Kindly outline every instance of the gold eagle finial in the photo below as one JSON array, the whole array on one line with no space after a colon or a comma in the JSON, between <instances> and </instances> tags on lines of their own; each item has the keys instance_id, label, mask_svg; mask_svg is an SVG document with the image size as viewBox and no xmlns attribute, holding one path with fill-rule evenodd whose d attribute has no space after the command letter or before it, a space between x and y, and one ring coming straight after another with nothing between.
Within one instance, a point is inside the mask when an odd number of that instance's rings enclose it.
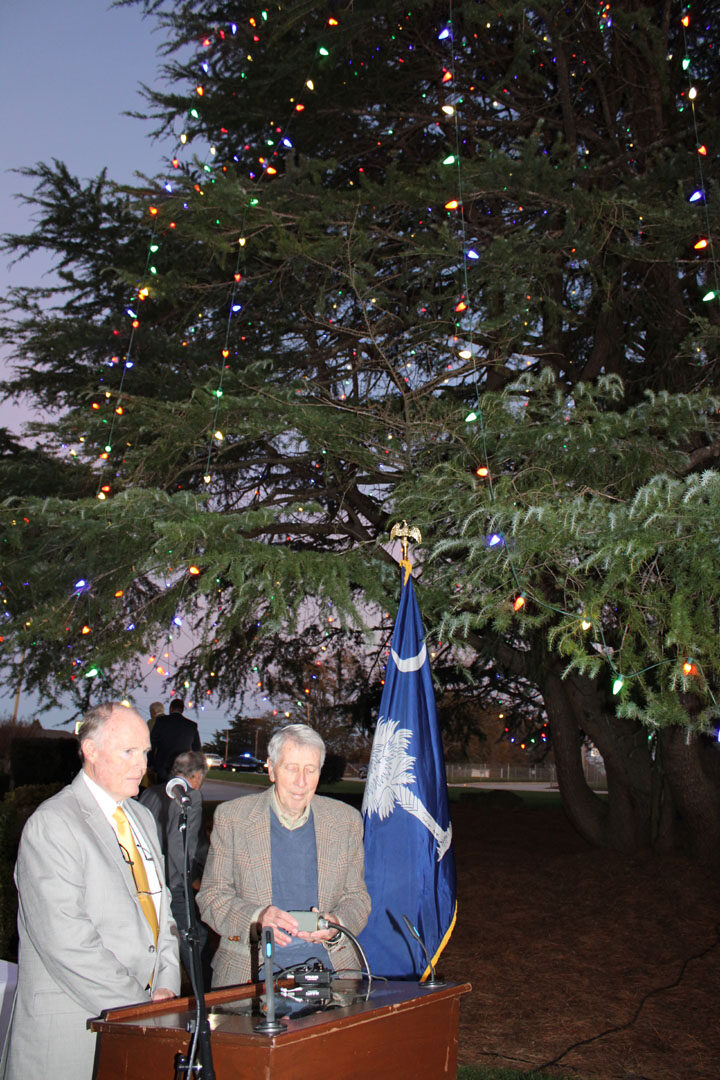
<instances>
[{"instance_id":1,"label":"gold eagle finial","mask_svg":"<svg viewBox=\"0 0 720 1080\"><path fill-rule=\"evenodd\" d=\"M407 559L409 540L412 540L416 544L422 543L422 536L418 527L408 524L405 519L400 523L395 523L392 528L390 534L390 540L400 539L402 547L402 556L403 560Z\"/></svg>"}]
</instances>

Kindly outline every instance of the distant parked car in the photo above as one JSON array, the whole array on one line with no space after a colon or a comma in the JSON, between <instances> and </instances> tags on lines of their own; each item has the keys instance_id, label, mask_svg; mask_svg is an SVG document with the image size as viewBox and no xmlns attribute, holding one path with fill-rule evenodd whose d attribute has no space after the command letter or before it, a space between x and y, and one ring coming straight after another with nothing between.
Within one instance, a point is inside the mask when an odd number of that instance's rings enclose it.
<instances>
[{"instance_id":1,"label":"distant parked car","mask_svg":"<svg viewBox=\"0 0 720 1080\"><path fill-rule=\"evenodd\" d=\"M219 755L215 753L206 753L205 755L206 761L208 768L215 768L223 766L223 758Z\"/></svg>"},{"instance_id":2,"label":"distant parked car","mask_svg":"<svg viewBox=\"0 0 720 1080\"><path fill-rule=\"evenodd\" d=\"M265 762L257 758L249 752L247 752L229 759L221 764L221 768L234 772L243 771L267 772L267 766Z\"/></svg>"}]
</instances>

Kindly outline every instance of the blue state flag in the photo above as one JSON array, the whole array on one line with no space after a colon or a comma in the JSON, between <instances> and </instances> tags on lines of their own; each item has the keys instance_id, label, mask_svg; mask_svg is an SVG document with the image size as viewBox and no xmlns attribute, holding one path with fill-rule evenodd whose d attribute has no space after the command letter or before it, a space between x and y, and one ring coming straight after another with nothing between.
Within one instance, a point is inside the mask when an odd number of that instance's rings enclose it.
<instances>
[{"instance_id":1,"label":"blue state flag","mask_svg":"<svg viewBox=\"0 0 720 1080\"><path fill-rule=\"evenodd\" d=\"M430 973L422 948L408 931L403 915L415 926L434 963L450 937L456 919L456 877L443 750L437 719L433 686L422 621L407 563L372 751L363 803L366 884L372 900L371 918L359 938L373 973L393 978L422 978Z\"/></svg>"}]
</instances>

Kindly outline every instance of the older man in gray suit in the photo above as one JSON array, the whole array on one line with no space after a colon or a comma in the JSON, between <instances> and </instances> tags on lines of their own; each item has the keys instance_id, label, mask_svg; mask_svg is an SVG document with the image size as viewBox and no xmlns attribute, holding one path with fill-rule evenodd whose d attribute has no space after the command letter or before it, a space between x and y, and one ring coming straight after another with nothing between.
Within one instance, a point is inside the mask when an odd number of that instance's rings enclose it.
<instances>
[{"instance_id":1,"label":"older man in gray suit","mask_svg":"<svg viewBox=\"0 0 720 1080\"><path fill-rule=\"evenodd\" d=\"M140 802L150 810L156 821L160 845L165 857L165 879L171 895L171 910L179 931L181 961L189 976L191 972L190 946L187 940L191 914L186 907L188 898L195 905L194 892L187 898L185 892L185 843L191 876L190 880L194 887L198 888L207 855L208 842L205 830L201 789L208 770L207 760L203 752L190 750L176 756L170 770L171 776L182 778L187 784L185 812L185 830L180 830L181 810L177 801L168 797L165 785L161 784L147 788L140 794ZM202 960L204 983L209 987L210 979L208 932L197 916L197 932Z\"/></svg>"},{"instance_id":2,"label":"older man in gray suit","mask_svg":"<svg viewBox=\"0 0 720 1080\"><path fill-rule=\"evenodd\" d=\"M42 804L25 824L16 867L19 902L19 980L6 1065L5 1080L91 1080L97 1037L87 1030L87 1020L107 1008L175 997L180 988L177 931L170 913L170 898L163 879L163 860L152 814L133 800L145 771L149 739L147 723L134 710L114 701L88 711L78 732L83 764L73 783Z\"/></svg>"},{"instance_id":3,"label":"older man in gray suit","mask_svg":"<svg viewBox=\"0 0 720 1080\"><path fill-rule=\"evenodd\" d=\"M340 801L315 795L325 754L323 739L307 724L288 725L273 736L269 746L268 769L273 786L269 790L219 805L215 813L210 849L198 901L203 920L221 936L213 962L213 987L257 979L259 964L257 944L263 928L272 926L277 947L276 964L282 968L316 958L337 970L357 970L360 963L348 938L332 929L303 931L291 912L315 909L356 936L366 924L371 905L364 881L362 820L358 812Z\"/></svg>"}]
</instances>

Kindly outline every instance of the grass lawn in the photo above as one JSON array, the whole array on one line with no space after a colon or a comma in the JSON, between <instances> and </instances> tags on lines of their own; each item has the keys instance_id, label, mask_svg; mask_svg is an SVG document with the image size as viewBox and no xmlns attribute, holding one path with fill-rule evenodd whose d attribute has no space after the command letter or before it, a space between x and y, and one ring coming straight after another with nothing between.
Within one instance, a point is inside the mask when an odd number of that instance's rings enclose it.
<instances>
[{"instance_id":1,"label":"grass lawn","mask_svg":"<svg viewBox=\"0 0 720 1080\"><path fill-rule=\"evenodd\" d=\"M720 1036L716 1017L718 994L717 933L720 917L718 881L681 854L625 854L591 848L570 825L558 792L541 784L518 791L506 783L487 788L453 785L450 793L462 917L469 916L443 952L443 976L457 983L473 972L473 987L460 1004L458 1080L546 1080L572 1074L575 1080L609 1080L631 1075L668 1080L708 1080L720 1077ZM364 783L347 780L324 791L360 807ZM268 781L263 775L210 773L261 792Z\"/></svg>"},{"instance_id":2,"label":"grass lawn","mask_svg":"<svg viewBox=\"0 0 720 1080\"><path fill-rule=\"evenodd\" d=\"M451 786L448 790L450 803L477 801L481 806L491 802L505 802L510 809L513 804L519 809L525 808L562 808L562 800L558 791L542 790L538 783L538 790L513 791L505 781L492 788L475 788L467 786ZM268 786L269 782L266 774L260 774L252 772L232 772L220 769L213 768L208 771L208 779L219 780L235 783L257 786L261 788ZM345 780L332 784L319 785L318 794L355 796L352 802L361 801L364 790L364 780Z\"/></svg>"},{"instance_id":3,"label":"grass lawn","mask_svg":"<svg viewBox=\"0 0 720 1080\"><path fill-rule=\"evenodd\" d=\"M207 774L207 779L223 781L234 783L254 785L260 787L266 787L270 784L266 773L245 772L234 772L217 768L211 768Z\"/></svg>"},{"instance_id":4,"label":"grass lawn","mask_svg":"<svg viewBox=\"0 0 720 1080\"><path fill-rule=\"evenodd\" d=\"M466 1065L458 1067L457 1080L555 1080L552 1074L544 1072L525 1072L503 1068L487 1068L479 1066L470 1066ZM576 1074L574 1080L583 1080Z\"/></svg>"}]
</instances>

